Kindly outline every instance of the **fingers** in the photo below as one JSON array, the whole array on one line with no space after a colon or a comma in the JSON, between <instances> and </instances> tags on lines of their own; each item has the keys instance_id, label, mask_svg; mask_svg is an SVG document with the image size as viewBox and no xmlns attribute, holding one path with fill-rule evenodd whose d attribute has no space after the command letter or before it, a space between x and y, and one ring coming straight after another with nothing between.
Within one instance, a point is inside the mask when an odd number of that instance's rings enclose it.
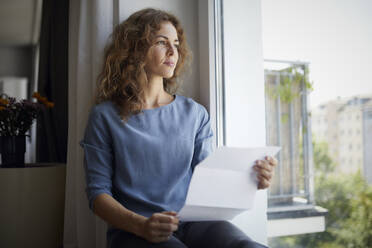
<instances>
[{"instance_id":1,"label":"fingers","mask_svg":"<svg viewBox=\"0 0 372 248\"><path fill-rule=\"evenodd\" d=\"M271 166L267 160L257 160L254 166L255 168L256 166L256 170L265 170L269 172L271 172L273 170L273 166Z\"/></svg>"},{"instance_id":2,"label":"fingers","mask_svg":"<svg viewBox=\"0 0 372 248\"><path fill-rule=\"evenodd\" d=\"M272 181L271 180L273 176L273 172L272 171L268 172L267 170L260 170L259 172L258 170L258 175L262 177L268 181Z\"/></svg>"},{"instance_id":3,"label":"fingers","mask_svg":"<svg viewBox=\"0 0 372 248\"><path fill-rule=\"evenodd\" d=\"M258 175L259 182L258 185L258 189L265 189L269 187L270 185L270 180L268 180L260 175Z\"/></svg>"},{"instance_id":4,"label":"fingers","mask_svg":"<svg viewBox=\"0 0 372 248\"><path fill-rule=\"evenodd\" d=\"M172 233L178 229L178 225L179 221L177 217L176 218L177 213L175 212L163 212L161 213L156 213L151 216L146 222L145 233L145 239L146 239L151 242L157 243L158 242L162 242L167 240L171 237Z\"/></svg>"},{"instance_id":5,"label":"fingers","mask_svg":"<svg viewBox=\"0 0 372 248\"><path fill-rule=\"evenodd\" d=\"M268 161L270 165L275 167L278 163L278 160L275 158L270 156L266 156L265 159L266 160Z\"/></svg>"},{"instance_id":6,"label":"fingers","mask_svg":"<svg viewBox=\"0 0 372 248\"><path fill-rule=\"evenodd\" d=\"M271 182L272 176L273 178L273 174L272 172L270 173L265 170L260 170L257 175L258 183L258 189L264 189L269 187Z\"/></svg>"},{"instance_id":7,"label":"fingers","mask_svg":"<svg viewBox=\"0 0 372 248\"><path fill-rule=\"evenodd\" d=\"M165 211L161 213L167 215L172 216L172 223L179 225L177 224L179 224L179 220L178 213L174 211Z\"/></svg>"},{"instance_id":8,"label":"fingers","mask_svg":"<svg viewBox=\"0 0 372 248\"><path fill-rule=\"evenodd\" d=\"M258 189L264 189L269 187L274 174L274 168L277 164L277 160L272 157L268 156L264 158L266 159L264 160L257 160L253 168L257 173L258 185Z\"/></svg>"},{"instance_id":9,"label":"fingers","mask_svg":"<svg viewBox=\"0 0 372 248\"><path fill-rule=\"evenodd\" d=\"M169 223L163 223L153 222L151 225L151 227L155 230L160 233L168 233L168 234L177 230L178 229L178 225L173 224Z\"/></svg>"},{"instance_id":10,"label":"fingers","mask_svg":"<svg viewBox=\"0 0 372 248\"><path fill-rule=\"evenodd\" d=\"M147 236L152 240L158 238L163 239L167 238L167 239L171 236L173 232L177 230L178 227L174 225L170 224L156 223L150 223L149 226L148 234Z\"/></svg>"},{"instance_id":11,"label":"fingers","mask_svg":"<svg viewBox=\"0 0 372 248\"><path fill-rule=\"evenodd\" d=\"M177 212L173 211L163 211L162 214L164 214L174 216L176 217L178 214Z\"/></svg>"},{"instance_id":12,"label":"fingers","mask_svg":"<svg viewBox=\"0 0 372 248\"><path fill-rule=\"evenodd\" d=\"M164 212L160 213L157 213L153 214L151 218L155 221L157 221L163 223L170 223L177 224L179 223L179 219L175 216L174 216L173 212Z\"/></svg>"}]
</instances>

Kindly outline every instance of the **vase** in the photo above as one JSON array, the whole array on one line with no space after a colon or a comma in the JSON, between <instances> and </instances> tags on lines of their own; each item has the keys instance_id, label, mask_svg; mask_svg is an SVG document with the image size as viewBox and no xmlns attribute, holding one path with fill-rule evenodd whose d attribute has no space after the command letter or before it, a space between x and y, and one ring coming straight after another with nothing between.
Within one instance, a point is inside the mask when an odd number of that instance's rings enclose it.
<instances>
[{"instance_id":1,"label":"vase","mask_svg":"<svg viewBox=\"0 0 372 248\"><path fill-rule=\"evenodd\" d=\"M26 142L25 135L21 135L19 136L1 136L0 139L0 143L1 143L0 147L1 157L1 167L6 168L17 168L24 167L24 159L26 148Z\"/></svg>"}]
</instances>

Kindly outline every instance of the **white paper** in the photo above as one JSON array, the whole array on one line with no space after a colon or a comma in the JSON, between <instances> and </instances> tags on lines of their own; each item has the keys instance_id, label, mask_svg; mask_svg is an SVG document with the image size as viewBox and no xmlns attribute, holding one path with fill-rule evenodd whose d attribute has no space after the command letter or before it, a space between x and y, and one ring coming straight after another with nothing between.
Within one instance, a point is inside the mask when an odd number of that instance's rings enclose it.
<instances>
[{"instance_id":1,"label":"white paper","mask_svg":"<svg viewBox=\"0 0 372 248\"><path fill-rule=\"evenodd\" d=\"M255 195L257 190L257 182L256 173L253 169L254 162L259 159L262 160L267 156L275 156L279 151L281 147L269 147L245 148L221 147L217 148L215 152L195 167L188 191L185 204L178 214L181 221L225 220L233 219L237 215L253 207Z\"/></svg>"}]
</instances>

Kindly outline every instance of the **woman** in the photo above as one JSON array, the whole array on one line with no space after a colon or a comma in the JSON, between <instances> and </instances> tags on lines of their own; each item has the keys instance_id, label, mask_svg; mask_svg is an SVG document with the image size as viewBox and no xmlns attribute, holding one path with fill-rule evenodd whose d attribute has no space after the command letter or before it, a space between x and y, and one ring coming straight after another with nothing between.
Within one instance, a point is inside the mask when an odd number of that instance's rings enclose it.
<instances>
[{"instance_id":1,"label":"woman","mask_svg":"<svg viewBox=\"0 0 372 248\"><path fill-rule=\"evenodd\" d=\"M86 172L87 192L90 209L110 225L107 235L108 247L264 247L252 241L233 225L228 222L192 222L180 223L177 213L183 206L194 167L212 152L212 133L209 116L205 108L191 99L174 94L177 87L177 79L189 56L184 33L177 18L167 12L151 9L144 9L133 14L125 21L116 27L112 35L112 40L106 49L104 65L98 81L97 102L90 114L84 138L81 142L85 156L84 163ZM259 188L265 188L269 186L276 161L272 158L257 162L256 168L259 180Z\"/></svg>"}]
</instances>

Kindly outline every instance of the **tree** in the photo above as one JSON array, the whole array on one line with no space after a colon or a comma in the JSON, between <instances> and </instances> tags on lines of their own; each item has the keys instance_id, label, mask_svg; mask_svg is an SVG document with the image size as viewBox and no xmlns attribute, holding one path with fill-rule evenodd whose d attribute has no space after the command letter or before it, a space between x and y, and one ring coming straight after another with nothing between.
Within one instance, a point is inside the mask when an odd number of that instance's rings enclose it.
<instances>
[{"instance_id":1,"label":"tree","mask_svg":"<svg viewBox=\"0 0 372 248\"><path fill-rule=\"evenodd\" d=\"M336 166L328 155L328 148L326 143L313 143L315 175L315 200L318 205L328 209L328 214L326 217L326 228L325 232L277 238L275 241L270 241L270 247L288 247L292 248L307 247L334 248L348 247L353 248L372 247L372 187L366 183L360 172L352 175L335 174Z\"/></svg>"}]
</instances>

